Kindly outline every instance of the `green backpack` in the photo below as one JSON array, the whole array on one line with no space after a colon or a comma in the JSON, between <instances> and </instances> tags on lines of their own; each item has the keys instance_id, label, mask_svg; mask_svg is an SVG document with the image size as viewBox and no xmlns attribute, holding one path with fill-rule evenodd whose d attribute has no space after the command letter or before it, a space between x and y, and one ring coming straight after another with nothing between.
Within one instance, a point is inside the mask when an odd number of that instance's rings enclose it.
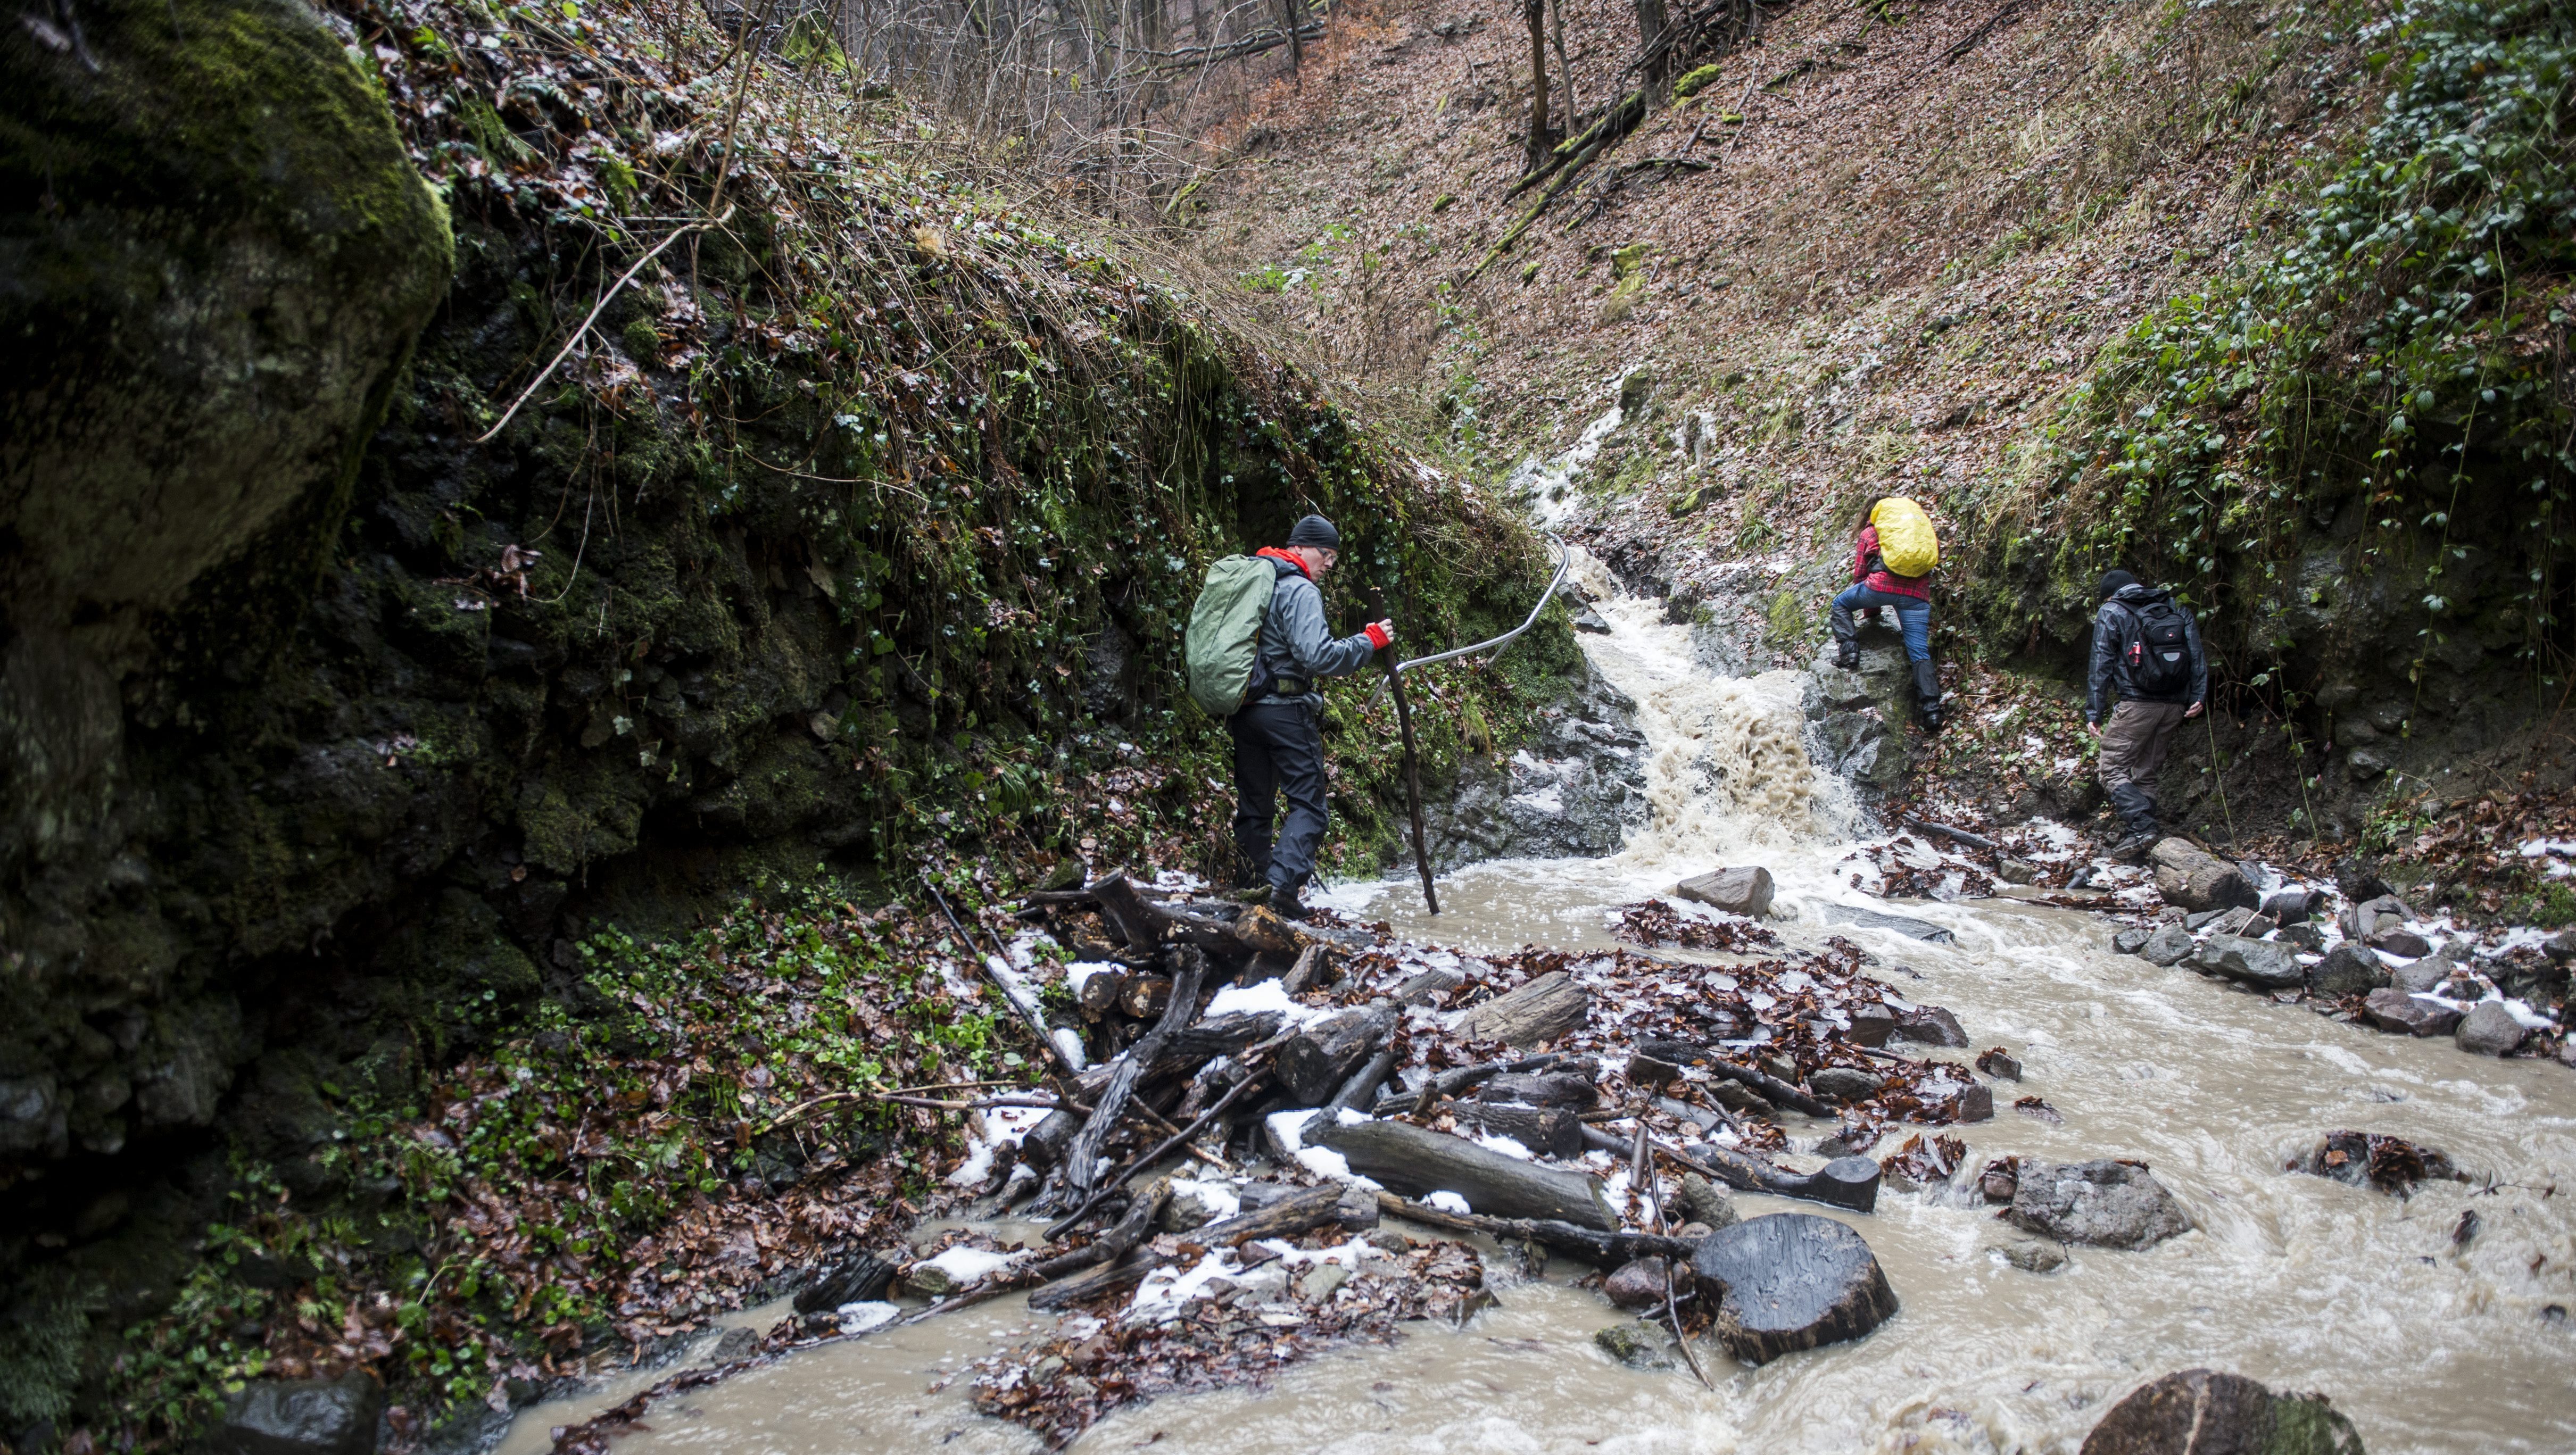
<instances>
[{"instance_id":1,"label":"green backpack","mask_svg":"<svg viewBox=\"0 0 2576 1455\"><path fill-rule=\"evenodd\" d=\"M1202 590L1195 603L1185 635L1185 665L1189 695L1205 712L1222 720L1241 709L1256 670L1259 634L1276 586L1278 572L1268 558L1236 555L1219 559L1208 568Z\"/></svg>"}]
</instances>

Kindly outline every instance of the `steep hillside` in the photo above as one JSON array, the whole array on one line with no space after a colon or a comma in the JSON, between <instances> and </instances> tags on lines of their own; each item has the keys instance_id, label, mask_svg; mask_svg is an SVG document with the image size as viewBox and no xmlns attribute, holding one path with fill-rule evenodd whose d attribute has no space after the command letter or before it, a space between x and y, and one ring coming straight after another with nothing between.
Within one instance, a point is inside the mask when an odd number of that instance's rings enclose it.
<instances>
[{"instance_id":1,"label":"steep hillside","mask_svg":"<svg viewBox=\"0 0 2576 1455\"><path fill-rule=\"evenodd\" d=\"M2098 571L2119 563L2182 586L2209 623L2226 708L2165 795L2222 835L2236 821L2349 840L2379 805L2516 787L2522 766L2548 763L2569 648L2565 377L2567 17L2545 6L2004 3L1995 7L1807 4L1763 10L1699 54L1663 104L1535 212L1564 174L1517 194L1527 123L1527 36L1516 7L1394 2L1346 19L1296 91L1221 148L1193 223L1202 253L1328 341L1329 353L1483 470L1558 491L1557 477L1519 463L1565 451L1597 424L1561 497L1570 528L1625 575L1701 616L1712 664L1734 670L1810 659L1859 505L1882 491L1926 498L1947 533L1938 649L1977 709L1949 748L1917 742L1913 780L1881 770L1880 787L2081 815L2094 806L2069 696ZM1566 44L1586 122L1638 83L1632 10L1571 6Z\"/></svg>"},{"instance_id":2,"label":"steep hillside","mask_svg":"<svg viewBox=\"0 0 2576 1455\"><path fill-rule=\"evenodd\" d=\"M926 972L936 923L872 910L936 872L959 898L1075 860L1145 866L1148 849L1222 875L1223 736L1177 696L1178 627L1211 556L1273 538L1309 508L1337 516L1350 543L1341 591L1383 586L1409 635L1472 638L1527 614L1548 562L1524 528L1357 427L1300 368L1087 228L1010 200L1020 189L813 44L757 55L686 10L354 0L321 13L269 0L84 5L77 27L13 26L4 40L7 295L5 673L0 690L0 926L8 969L0 1044L0 1440L176 1442L243 1376L373 1369L415 1422L533 1390L574 1352L697 1322L817 1238L884 1216L938 1173L954 1123L855 1105L780 1140L753 1133L802 1096L1027 1064L990 988ZM1472 743L1514 742L1575 660L1562 610L1498 667L1457 670L1423 714L1435 782ZM1391 832L1391 713L1360 685L1333 709L1346 859L1370 863ZM656 1275L656 1234L729 1248L756 1229L767 1252L699 1280Z\"/></svg>"}]
</instances>

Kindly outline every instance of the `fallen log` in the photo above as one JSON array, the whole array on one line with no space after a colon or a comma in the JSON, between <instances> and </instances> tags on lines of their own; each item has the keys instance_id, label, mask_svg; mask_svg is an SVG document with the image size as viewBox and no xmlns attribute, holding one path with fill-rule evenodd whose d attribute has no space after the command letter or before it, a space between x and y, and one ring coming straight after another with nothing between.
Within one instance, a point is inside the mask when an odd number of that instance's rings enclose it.
<instances>
[{"instance_id":1,"label":"fallen log","mask_svg":"<svg viewBox=\"0 0 2576 1455\"><path fill-rule=\"evenodd\" d=\"M1923 833L1940 835L1971 847L1993 850L2001 847L1993 839L1954 827L1907 817L1903 822L1906 827Z\"/></svg>"},{"instance_id":2,"label":"fallen log","mask_svg":"<svg viewBox=\"0 0 2576 1455\"><path fill-rule=\"evenodd\" d=\"M1340 1110L1354 1107L1363 1100L1373 1100L1377 1090L1392 1072L1397 1056L1396 1047L1389 1045L1381 1049L1348 1078L1325 1107L1329 1110Z\"/></svg>"},{"instance_id":3,"label":"fallen log","mask_svg":"<svg viewBox=\"0 0 2576 1455\"><path fill-rule=\"evenodd\" d=\"M1564 971L1553 971L1535 978L1497 998L1461 1012L1453 1025L1471 1040L1497 1040L1518 1048L1554 1039L1581 1026L1589 1013L1589 992Z\"/></svg>"},{"instance_id":4,"label":"fallen log","mask_svg":"<svg viewBox=\"0 0 2576 1455\"><path fill-rule=\"evenodd\" d=\"M1652 1256L1678 1260L1690 1258L1696 1245L1690 1241L1654 1234L1605 1231L1556 1220L1508 1218L1475 1213L1457 1214L1383 1190L1376 1195L1382 1211L1430 1226L1522 1239L1569 1254L1605 1269L1614 1269L1639 1257Z\"/></svg>"},{"instance_id":5,"label":"fallen log","mask_svg":"<svg viewBox=\"0 0 2576 1455\"><path fill-rule=\"evenodd\" d=\"M1309 1143L1339 1152L1353 1171L1395 1191L1418 1197L1446 1189L1493 1215L1557 1220L1608 1231L1618 1227L1598 1179L1586 1173L1542 1167L1482 1147L1466 1139L1397 1121L1324 1124L1308 1136Z\"/></svg>"},{"instance_id":6,"label":"fallen log","mask_svg":"<svg viewBox=\"0 0 2576 1455\"><path fill-rule=\"evenodd\" d=\"M1658 1060L1678 1066L1697 1066L1752 1089L1770 1101L1816 1117L1832 1118L1839 1114L1831 1107L1794 1085L1749 1067L1740 1066L1713 1049L1678 1040L1657 1039L1638 1042L1636 1049Z\"/></svg>"},{"instance_id":7,"label":"fallen log","mask_svg":"<svg viewBox=\"0 0 2576 1455\"><path fill-rule=\"evenodd\" d=\"M1600 1103L1598 1089L1590 1079L1578 1074L1554 1073L1519 1073L1506 1071L1486 1079L1476 1088L1475 1096L1478 1101L1523 1103L1534 1106L1563 1107L1577 1112L1593 1110Z\"/></svg>"},{"instance_id":8,"label":"fallen log","mask_svg":"<svg viewBox=\"0 0 2576 1455\"><path fill-rule=\"evenodd\" d=\"M1375 1114L1383 1116L1410 1103L1416 1112L1426 1111L1438 1098L1454 1096L1498 1074L1545 1069L1563 1059L1556 1052L1536 1056L1485 1062L1440 1073L1414 1092L1399 1092L1380 1098Z\"/></svg>"},{"instance_id":9,"label":"fallen log","mask_svg":"<svg viewBox=\"0 0 2576 1455\"><path fill-rule=\"evenodd\" d=\"M1738 1189L1819 1202L1862 1213L1872 1212L1884 1169L1873 1159L1859 1155L1836 1158L1814 1173L1794 1173L1714 1144L1696 1144L1686 1151L1695 1169L1723 1180Z\"/></svg>"},{"instance_id":10,"label":"fallen log","mask_svg":"<svg viewBox=\"0 0 2576 1455\"><path fill-rule=\"evenodd\" d=\"M1083 982L1076 998L1078 1009L1086 1020L1096 1022L1117 1008L1129 977L1125 969L1093 971Z\"/></svg>"},{"instance_id":11,"label":"fallen log","mask_svg":"<svg viewBox=\"0 0 2576 1455\"><path fill-rule=\"evenodd\" d=\"M1535 1155L1566 1159L1580 1155L1585 1146L1585 1127L1575 1112L1563 1108L1477 1101L1456 1102L1453 1112L1459 1124L1493 1136L1512 1138Z\"/></svg>"},{"instance_id":12,"label":"fallen log","mask_svg":"<svg viewBox=\"0 0 2576 1455\"><path fill-rule=\"evenodd\" d=\"M1788 1213L1753 1218L1720 1230L1700 1241L1691 1259L1697 1278L1722 1286L1713 1332L1732 1355L1745 1363L1760 1365L1792 1352L1862 1337L1897 1312L1898 1300L1864 1238L1846 1224L1816 1215Z\"/></svg>"},{"instance_id":13,"label":"fallen log","mask_svg":"<svg viewBox=\"0 0 2576 1455\"><path fill-rule=\"evenodd\" d=\"M1123 1013L1134 1019L1158 1019L1172 997L1173 981L1166 977L1133 976L1127 979L1119 994L1118 1004Z\"/></svg>"},{"instance_id":14,"label":"fallen log","mask_svg":"<svg viewBox=\"0 0 2576 1455\"><path fill-rule=\"evenodd\" d=\"M1332 1097L1343 1082L1387 1040L1400 1012L1391 1006L1372 1009L1354 1009L1315 1024L1282 1043L1271 1059L1275 1074L1294 1105L1320 1105Z\"/></svg>"},{"instance_id":15,"label":"fallen log","mask_svg":"<svg viewBox=\"0 0 2576 1455\"><path fill-rule=\"evenodd\" d=\"M1232 1013L1182 1027L1168 1034L1159 1044L1148 1048L1142 1040L1137 1045L1150 1051L1152 1059L1139 1078L1139 1084L1151 1086L1175 1076L1193 1073L1217 1057L1248 1054L1247 1049L1277 1034L1286 1021L1278 1011ZM1077 1082L1080 1093L1095 1100L1124 1060L1088 1070Z\"/></svg>"},{"instance_id":16,"label":"fallen log","mask_svg":"<svg viewBox=\"0 0 2576 1455\"><path fill-rule=\"evenodd\" d=\"M1108 1178L1079 1205L1047 1230L1049 1240L1062 1235L1081 1220L1097 1203L1138 1171L1154 1164L1218 1118L1233 1102L1256 1083L1267 1079L1259 1071L1246 1075L1188 1125L1175 1130L1165 1141L1132 1159Z\"/></svg>"},{"instance_id":17,"label":"fallen log","mask_svg":"<svg viewBox=\"0 0 2576 1455\"><path fill-rule=\"evenodd\" d=\"M1283 992L1293 997L1328 981L1330 975L1329 950L1324 943L1311 943L1298 951L1291 965L1280 977Z\"/></svg>"},{"instance_id":18,"label":"fallen log","mask_svg":"<svg viewBox=\"0 0 2576 1455\"><path fill-rule=\"evenodd\" d=\"M1133 1289L1163 1260L1149 1252L1137 1251L1087 1277L1050 1284L1032 1293L1028 1301L1031 1308L1042 1311L1055 1311L1075 1306L1109 1294Z\"/></svg>"},{"instance_id":19,"label":"fallen log","mask_svg":"<svg viewBox=\"0 0 2576 1455\"><path fill-rule=\"evenodd\" d=\"M1096 1172L1106 1142L1122 1121L1141 1080L1170 1036L1194 1015L1200 986L1205 974L1204 957L1187 953L1162 1018L1147 1036L1122 1057L1096 1098L1092 1115L1068 1145L1064 1161L1064 1185L1071 1193L1088 1196L1096 1185Z\"/></svg>"}]
</instances>

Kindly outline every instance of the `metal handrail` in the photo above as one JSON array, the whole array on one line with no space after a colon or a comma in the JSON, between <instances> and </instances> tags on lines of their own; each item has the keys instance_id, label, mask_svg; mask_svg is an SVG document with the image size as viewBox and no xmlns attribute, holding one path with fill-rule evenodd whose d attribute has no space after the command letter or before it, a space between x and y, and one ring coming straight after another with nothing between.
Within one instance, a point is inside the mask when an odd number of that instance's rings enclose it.
<instances>
[{"instance_id":1,"label":"metal handrail","mask_svg":"<svg viewBox=\"0 0 2576 1455\"><path fill-rule=\"evenodd\" d=\"M1557 567L1553 577L1526 620L1514 629L1491 639L1439 653L1398 662L1396 670L1400 672L1504 646L1534 626L1544 608L1554 597L1570 568L1570 551L1553 535L1543 536L1557 552ZM1387 689L1382 682L1363 707L1372 707Z\"/></svg>"}]
</instances>

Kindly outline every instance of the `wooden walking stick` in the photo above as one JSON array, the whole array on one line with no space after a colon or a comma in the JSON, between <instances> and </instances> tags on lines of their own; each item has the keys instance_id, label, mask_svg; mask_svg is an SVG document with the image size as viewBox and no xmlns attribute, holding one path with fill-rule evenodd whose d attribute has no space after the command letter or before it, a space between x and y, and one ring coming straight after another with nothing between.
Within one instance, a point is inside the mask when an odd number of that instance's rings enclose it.
<instances>
[{"instance_id":1,"label":"wooden walking stick","mask_svg":"<svg viewBox=\"0 0 2576 1455\"><path fill-rule=\"evenodd\" d=\"M1407 695L1402 683L1396 655L1390 647L1379 652L1396 707L1403 749L1412 842L1428 911L1434 917L1440 913L1434 886L1434 876L1428 861L1422 813L1418 760ZM1368 594L1373 613L1380 621L1388 618L1383 592L1372 584Z\"/></svg>"}]
</instances>

